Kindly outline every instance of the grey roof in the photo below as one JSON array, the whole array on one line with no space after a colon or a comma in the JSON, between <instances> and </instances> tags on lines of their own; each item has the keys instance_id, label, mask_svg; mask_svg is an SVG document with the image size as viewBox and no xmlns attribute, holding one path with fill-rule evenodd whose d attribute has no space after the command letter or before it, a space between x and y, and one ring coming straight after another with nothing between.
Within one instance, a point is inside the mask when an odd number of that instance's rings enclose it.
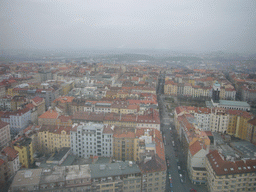
<instances>
[{"instance_id":1,"label":"grey roof","mask_svg":"<svg viewBox=\"0 0 256 192\"><path fill-rule=\"evenodd\" d=\"M130 174L141 173L141 172L137 164L133 163L130 165L129 166L129 162L117 162L117 163L99 164L92 164L90 165L91 173L91 178L101 178L105 177L118 176Z\"/></svg>"},{"instance_id":2,"label":"grey roof","mask_svg":"<svg viewBox=\"0 0 256 192\"><path fill-rule=\"evenodd\" d=\"M222 105L228 106L232 106L245 107L250 107L250 106L247 102L239 101L224 100L220 100L219 103L220 107Z\"/></svg>"},{"instance_id":3,"label":"grey roof","mask_svg":"<svg viewBox=\"0 0 256 192\"><path fill-rule=\"evenodd\" d=\"M65 147L61 148L59 152L54 154L54 155L50 157L47 161L59 161L70 151L70 147Z\"/></svg>"},{"instance_id":4,"label":"grey roof","mask_svg":"<svg viewBox=\"0 0 256 192\"><path fill-rule=\"evenodd\" d=\"M63 166L55 166L52 168L43 168L40 181L40 184L56 182L65 181L65 167Z\"/></svg>"},{"instance_id":5,"label":"grey roof","mask_svg":"<svg viewBox=\"0 0 256 192\"><path fill-rule=\"evenodd\" d=\"M14 178L12 183L12 187L18 187L34 185L39 185L41 172L42 172L42 169L26 169L18 171Z\"/></svg>"},{"instance_id":6,"label":"grey roof","mask_svg":"<svg viewBox=\"0 0 256 192\"><path fill-rule=\"evenodd\" d=\"M70 166L66 166L66 180L70 180L86 178L90 178L90 172L89 165L74 165Z\"/></svg>"},{"instance_id":7,"label":"grey roof","mask_svg":"<svg viewBox=\"0 0 256 192\"><path fill-rule=\"evenodd\" d=\"M232 142L229 144L242 154L241 156L245 158L256 158L256 146L251 143L247 141L235 141L237 142Z\"/></svg>"}]
</instances>

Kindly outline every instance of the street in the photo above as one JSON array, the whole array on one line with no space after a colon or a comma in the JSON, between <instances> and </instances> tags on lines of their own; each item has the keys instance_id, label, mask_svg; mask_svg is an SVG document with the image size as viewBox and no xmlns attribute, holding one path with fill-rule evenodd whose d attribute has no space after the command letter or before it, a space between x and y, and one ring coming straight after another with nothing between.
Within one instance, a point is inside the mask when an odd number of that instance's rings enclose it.
<instances>
[{"instance_id":1,"label":"street","mask_svg":"<svg viewBox=\"0 0 256 192\"><path fill-rule=\"evenodd\" d=\"M165 150L166 160L168 168L167 170L166 187L166 192L188 192L192 189L196 189L199 192L207 192L207 187L200 185L195 185L191 183L188 177L186 163L186 156L183 152L183 150L179 141L177 133L174 125L173 118L169 117L167 109L164 100L163 90L164 86L164 80L163 76L162 79L159 79L158 94L158 101L159 109L161 124L161 128L163 139L165 144ZM172 187L170 185L169 174L171 175L171 179Z\"/></svg>"}]
</instances>

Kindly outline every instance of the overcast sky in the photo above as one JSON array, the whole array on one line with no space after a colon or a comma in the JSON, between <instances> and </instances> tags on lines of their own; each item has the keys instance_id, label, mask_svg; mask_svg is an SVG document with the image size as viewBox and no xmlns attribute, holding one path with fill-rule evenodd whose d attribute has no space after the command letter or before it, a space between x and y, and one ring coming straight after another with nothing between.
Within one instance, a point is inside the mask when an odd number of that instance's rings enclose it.
<instances>
[{"instance_id":1,"label":"overcast sky","mask_svg":"<svg viewBox=\"0 0 256 192\"><path fill-rule=\"evenodd\" d=\"M0 35L0 49L11 48L41 49L76 48L136 48L182 50L209 51L221 50L231 52L255 52L256 48L256 0L146 0L0 0L0 22L1 26Z\"/></svg>"}]
</instances>

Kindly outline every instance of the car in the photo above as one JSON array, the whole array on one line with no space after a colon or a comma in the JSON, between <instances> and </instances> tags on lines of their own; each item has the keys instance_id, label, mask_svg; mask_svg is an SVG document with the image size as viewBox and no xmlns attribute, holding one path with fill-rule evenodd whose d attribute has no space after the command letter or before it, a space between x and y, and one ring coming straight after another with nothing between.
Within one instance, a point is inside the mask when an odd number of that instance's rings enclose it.
<instances>
[{"instance_id":1,"label":"car","mask_svg":"<svg viewBox=\"0 0 256 192\"><path fill-rule=\"evenodd\" d=\"M197 192L197 190L192 188L190 188L190 192Z\"/></svg>"},{"instance_id":2,"label":"car","mask_svg":"<svg viewBox=\"0 0 256 192\"><path fill-rule=\"evenodd\" d=\"M182 178L180 180L182 184L184 182Z\"/></svg>"},{"instance_id":3,"label":"car","mask_svg":"<svg viewBox=\"0 0 256 192\"><path fill-rule=\"evenodd\" d=\"M179 165L177 166L178 170L181 170L181 167Z\"/></svg>"},{"instance_id":4,"label":"car","mask_svg":"<svg viewBox=\"0 0 256 192\"><path fill-rule=\"evenodd\" d=\"M171 189L173 186L171 182L170 185Z\"/></svg>"},{"instance_id":5,"label":"car","mask_svg":"<svg viewBox=\"0 0 256 192\"><path fill-rule=\"evenodd\" d=\"M177 153L175 151L175 155L177 158Z\"/></svg>"},{"instance_id":6,"label":"car","mask_svg":"<svg viewBox=\"0 0 256 192\"><path fill-rule=\"evenodd\" d=\"M182 174L179 174L180 178L182 178Z\"/></svg>"}]
</instances>

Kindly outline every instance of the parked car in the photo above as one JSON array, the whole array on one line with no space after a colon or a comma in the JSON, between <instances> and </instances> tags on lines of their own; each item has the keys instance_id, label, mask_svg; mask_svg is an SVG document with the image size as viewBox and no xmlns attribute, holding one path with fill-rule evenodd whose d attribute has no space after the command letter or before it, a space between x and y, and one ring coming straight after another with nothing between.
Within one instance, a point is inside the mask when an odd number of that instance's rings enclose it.
<instances>
[{"instance_id":1,"label":"parked car","mask_svg":"<svg viewBox=\"0 0 256 192\"><path fill-rule=\"evenodd\" d=\"M197 190L192 188L190 188L190 192L197 192Z\"/></svg>"},{"instance_id":2,"label":"parked car","mask_svg":"<svg viewBox=\"0 0 256 192\"><path fill-rule=\"evenodd\" d=\"M177 168L178 166L178 170L181 170L181 168L178 164Z\"/></svg>"}]
</instances>

